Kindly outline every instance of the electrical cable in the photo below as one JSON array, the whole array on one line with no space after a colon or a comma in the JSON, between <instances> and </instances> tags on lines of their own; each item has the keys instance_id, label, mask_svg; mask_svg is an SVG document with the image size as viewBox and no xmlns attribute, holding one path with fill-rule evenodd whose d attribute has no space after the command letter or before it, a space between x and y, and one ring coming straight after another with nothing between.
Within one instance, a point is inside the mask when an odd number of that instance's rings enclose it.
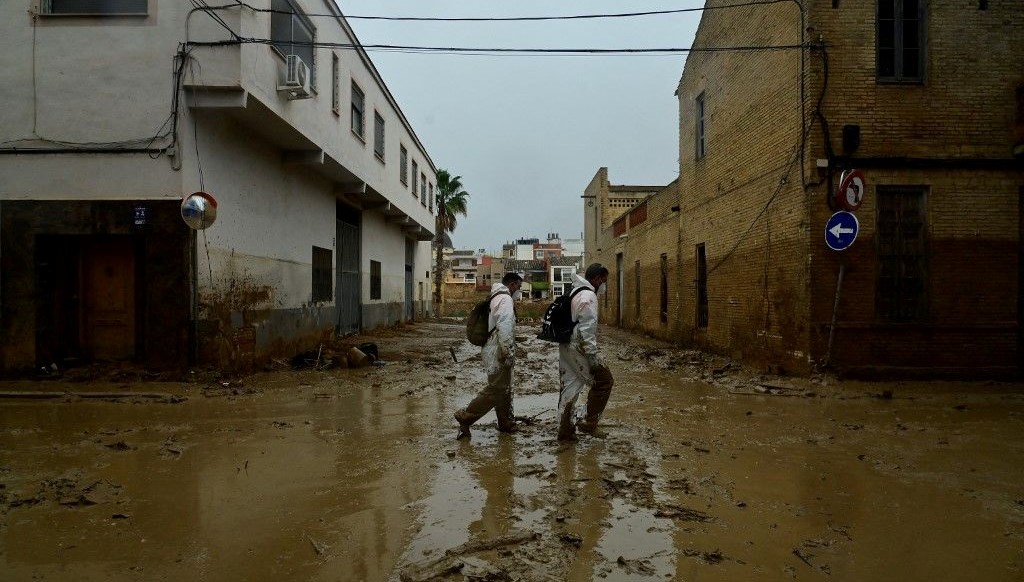
<instances>
[{"instance_id":1,"label":"electrical cable","mask_svg":"<svg viewBox=\"0 0 1024 582\"><path fill-rule=\"evenodd\" d=\"M543 54L566 55L596 55L667 54L770 51L801 50L809 47L803 44L789 45L735 46L725 47L705 47L621 48L604 49L596 48L521 48L499 47L448 47L378 44L343 43L315 41L311 42L291 41L291 45L307 47L343 49L363 49L367 51L392 52L420 52L424 53L489 55L498 54L533 55ZM236 40L218 41L192 41L186 44L193 47L229 46L239 44L254 44L275 45L277 41L266 38L242 37Z\"/></svg>"},{"instance_id":2,"label":"electrical cable","mask_svg":"<svg viewBox=\"0 0 1024 582\"><path fill-rule=\"evenodd\" d=\"M687 13L765 5L794 1L792 0L759 0L732 4L691 8L636 12L597 14L585 14L554 16L498 17L422 17L400 16L348 15L342 16L347 20L405 21L420 22L504 22L549 21L626 18ZM234 4L210 8L215 9L243 6L256 12L287 14L297 14L293 11L268 8L256 8L244 2L239 1ZM337 18L338 14L326 13L304 13L305 17L330 17Z\"/></svg>"},{"instance_id":3,"label":"electrical cable","mask_svg":"<svg viewBox=\"0 0 1024 582\"><path fill-rule=\"evenodd\" d=\"M722 266L735 252L744 241L746 234L750 232L757 223L760 218L767 212L786 184L789 183L788 177L792 170L793 166L799 158L800 149L798 145L794 149L794 154L787 165L786 171L780 178L778 186L769 198L765 205L757 214L753 219L750 224L738 238L733 246L714 266L707 271L707 275L709 275Z\"/></svg>"}]
</instances>

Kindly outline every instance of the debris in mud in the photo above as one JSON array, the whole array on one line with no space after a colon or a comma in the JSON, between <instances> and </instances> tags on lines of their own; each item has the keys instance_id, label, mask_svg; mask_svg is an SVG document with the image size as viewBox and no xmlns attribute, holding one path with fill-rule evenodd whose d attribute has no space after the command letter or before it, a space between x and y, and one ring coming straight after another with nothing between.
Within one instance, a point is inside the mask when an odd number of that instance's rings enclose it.
<instances>
[{"instance_id":1,"label":"debris in mud","mask_svg":"<svg viewBox=\"0 0 1024 582\"><path fill-rule=\"evenodd\" d=\"M130 519L130 515L122 513L116 513L111 515L111 519L118 520L123 520Z\"/></svg>"},{"instance_id":2,"label":"debris in mud","mask_svg":"<svg viewBox=\"0 0 1024 582\"><path fill-rule=\"evenodd\" d=\"M559 540L563 543L574 547L578 549L582 546L583 540L580 536L575 534L569 533L564 533L559 536Z\"/></svg>"},{"instance_id":3,"label":"debris in mud","mask_svg":"<svg viewBox=\"0 0 1024 582\"><path fill-rule=\"evenodd\" d=\"M313 549L317 555L324 555L330 547L326 544L318 541L307 535L306 538L310 543Z\"/></svg>"},{"instance_id":4,"label":"debris in mud","mask_svg":"<svg viewBox=\"0 0 1024 582\"><path fill-rule=\"evenodd\" d=\"M104 446L113 450L121 451L136 450L137 447L131 446L127 444L123 441L118 441L115 443L105 444Z\"/></svg>"},{"instance_id":5,"label":"debris in mud","mask_svg":"<svg viewBox=\"0 0 1024 582\"><path fill-rule=\"evenodd\" d=\"M677 519L682 521L705 522L709 522L712 520L711 516L699 511L679 506L671 505L666 505L654 513L654 517L661 518Z\"/></svg>"},{"instance_id":6,"label":"debris in mud","mask_svg":"<svg viewBox=\"0 0 1024 582\"><path fill-rule=\"evenodd\" d=\"M686 549L683 550L683 554L688 557L694 557L698 558L705 563L712 565L721 563L726 558L719 549L709 552L696 550Z\"/></svg>"},{"instance_id":7,"label":"debris in mud","mask_svg":"<svg viewBox=\"0 0 1024 582\"><path fill-rule=\"evenodd\" d=\"M470 554L499 549L521 544L538 539L540 534L533 532L518 532L487 540L471 541L446 551L441 557L425 563L411 565L401 572L400 577L401 582L428 582L441 579L452 574L462 571L468 562L474 563L472 557L465 557ZM493 578L497 581L504 578Z\"/></svg>"},{"instance_id":8,"label":"debris in mud","mask_svg":"<svg viewBox=\"0 0 1024 582\"><path fill-rule=\"evenodd\" d=\"M161 446L160 451L160 455L165 458L174 458L179 456L183 453L183 449L174 436L172 436L167 438Z\"/></svg>"},{"instance_id":9,"label":"debris in mud","mask_svg":"<svg viewBox=\"0 0 1024 582\"><path fill-rule=\"evenodd\" d=\"M626 559L622 556L619 556L616 561L619 566L626 570L627 575L636 573L649 576L654 575L656 571L647 560L630 560Z\"/></svg>"},{"instance_id":10,"label":"debris in mud","mask_svg":"<svg viewBox=\"0 0 1024 582\"><path fill-rule=\"evenodd\" d=\"M96 480L84 486L81 484L82 474L77 471L71 471L53 479L46 480L42 484L42 490L33 497L33 505L47 499L53 499L60 505L71 507L81 507L109 503L112 499L120 494L121 486L106 480Z\"/></svg>"},{"instance_id":11,"label":"debris in mud","mask_svg":"<svg viewBox=\"0 0 1024 582\"><path fill-rule=\"evenodd\" d=\"M962 411L967 410L968 406L965 404L958 404L960 405L955 405L953 408L959 411Z\"/></svg>"}]
</instances>

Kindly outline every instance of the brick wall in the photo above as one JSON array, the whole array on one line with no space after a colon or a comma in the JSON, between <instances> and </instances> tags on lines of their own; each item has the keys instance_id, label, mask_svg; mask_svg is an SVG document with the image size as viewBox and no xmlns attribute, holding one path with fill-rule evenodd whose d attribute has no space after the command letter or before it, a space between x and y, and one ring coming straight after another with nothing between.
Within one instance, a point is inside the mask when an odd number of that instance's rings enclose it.
<instances>
[{"instance_id":1,"label":"brick wall","mask_svg":"<svg viewBox=\"0 0 1024 582\"><path fill-rule=\"evenodd\" d=\"M610 274L607 294L601 297L601 322L617 324L667 341L677 341L678 335L677 319L670 315L678 310L679 291L676 285L678 264L679 214L671 209L679 204L678 182L674 182L632 209L623 222L628 228L624 237L608 239L607 246L595 259L609 268ZM668 317L662 322L661 309L661 255L665 255L668 287ZM622 254L623 264L620 290L617 256ZM620 316L619 300L620 292L622 297L622 307Z\"/></svg>"},{"instance_id":2,"label":"brick wall","mask_svg":"<svg viewBox=\"0 0 1024 582\"><path fill-rule=\"evenodd\" d=\"M862 230L852 248L840 255L817 243L823 233L812 233L812 349L816 358L824 358L840 261L846 264L830 363L841 370L929 368L934 371L999 370L1018 365L1018 329L1020 194L1024 179L1020 163L1012 161L1017 88L1024 82L1024 12L1019 4L991 2L987 10L979 10L978 1L934 0L927 3L926 82L915 85L888 85L875 83L875 24L873 3L844 3L832 10L830 1L815 1L809 23L828 44L829 76L823 111L832 129L832 146L838 155L851 154L845 165L863 170L869 182L864 204L856 212ZM915 322L886 322L876 310L878 187L883 186L923 186L927 261L924 314ZM824 186L809 189L812 226L818 232L830 213ZM861 140L856 152L843 152L840 137L842 125L859 125ZM825 139L816 127L809 144L809 157L825 157ZM809 70L819 82L824 76L820 55L809 59Z\"/></svg>"},{"instance_id":3,"label":"brick wall","mask_svg":"<svg viewBox=\"0 0 1024 582\"><path fill-rule=\"evenodd\" d=\"M752 362L794 371L807 371L809 281L807 202L800 184L801 98L800 86L801 54L799 50L693 53L689 55L677 92L680 106L680 263L676 283L680 293L676 312L683 342ZM705 12L693 47L794 45L800 43L800 16L795 4L773 5ZM696 245L706 245L708 327L697 327L697 270ZM706 152L702 159L697 157L697 98L702 94L704 99Z\"/></svg>"},{"instance_id":4,"label":"brick wall","mask_svg":"<svg viewBox=\"0 0 1024 582\"><path fill-rule=\"evenodd\" d=\"M803 19L795 2L705 12L693 47L780 46L820 41L825 47L763 51L690 52L679 86L680 177L673 193L662 191L647 201L645 220L626 216L615 233L611 225L624 203L609 204L618 195L602 167L586 189L587 262L600 261L612 270L608 294L602 298L602 320L782 371L802 373L826 363L842 370L895 369L926 371L1004 370L1015 367L1020 356L1018 320L1019 252L1024 177L1021 162L1013 158L1024 75L1024 12L1012 3L993 3L984 11L976 1L932 0L926 4L926 82L910 85L879 84L875 72L875 2L808 1ZM879 186L923 186L926 263L924 316L910 322L887 322L876 307L878 271L877 200ZM833 211L828 198L843 168L864 170L868 181L865 201L857 212L861 231L853 247L841 253L826 248L824 226ZM706 250L708 326L698 326L697 245ZM660 254L666 254L671 279L668 323L660 322ZM832 352L827 350L840 264L845 265ZM843 150L843 125L858 125L861 139L857 150ZM704 100L704 156L697 155L697 96ZM828 170L819 170L818 159L829 159ZM615 259L622 254L621 280Z\"/></svg>"}]
</instances>

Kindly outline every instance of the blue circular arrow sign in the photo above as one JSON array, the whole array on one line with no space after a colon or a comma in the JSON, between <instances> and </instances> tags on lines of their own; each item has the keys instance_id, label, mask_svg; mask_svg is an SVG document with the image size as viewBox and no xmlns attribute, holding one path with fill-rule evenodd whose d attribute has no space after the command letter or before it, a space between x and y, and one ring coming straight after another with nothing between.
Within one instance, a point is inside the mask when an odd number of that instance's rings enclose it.
<instances>
[{"instance_id":1,"label":"blue circular arrow sign","mask_svg":"<svg viewBox=\"0 0 1024 582\"><path fill-rule=\"evenodd\" d=\"M832 250L841 251L846 249L853 243L857 236L859 228L859 223L855 215L850 212L844 211L840 211L833 214L826 223L825 232L825 237L826 243Z\"/></svg>"}]
</instances>

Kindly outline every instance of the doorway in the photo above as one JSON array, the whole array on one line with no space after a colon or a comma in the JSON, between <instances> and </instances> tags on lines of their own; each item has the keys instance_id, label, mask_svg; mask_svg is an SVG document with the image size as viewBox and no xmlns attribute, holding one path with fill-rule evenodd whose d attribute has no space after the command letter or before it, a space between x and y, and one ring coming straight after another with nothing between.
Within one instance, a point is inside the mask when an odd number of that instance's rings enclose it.
<instances>
[{"instance_id":1,"label":"doorway","mask_svg":"<svg viewBox=\"0 0 1024 582\"><path fill-rule=\"evenodd\" d=\"M336 276L335 295L337 314L336 332L340 334L350 334L360 331L361 316L360 241L361 237L359 212L338 202L337 207L336 240Z\"/></svg>"}]
</instances>

